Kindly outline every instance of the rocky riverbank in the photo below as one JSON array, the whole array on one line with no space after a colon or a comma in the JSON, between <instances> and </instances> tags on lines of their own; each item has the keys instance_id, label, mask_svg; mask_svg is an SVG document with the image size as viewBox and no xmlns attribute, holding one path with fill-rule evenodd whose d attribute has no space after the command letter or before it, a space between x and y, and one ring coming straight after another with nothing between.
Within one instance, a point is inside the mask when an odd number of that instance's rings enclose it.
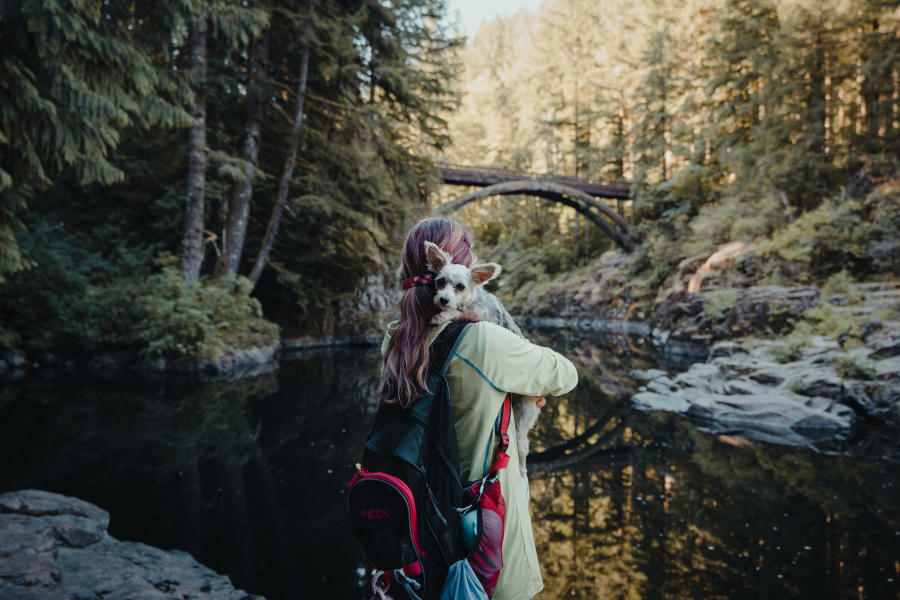
<instances>
[{"instance_id":1,"label":"rocky riverbank","mask_svg":"<svg viewBox=\"0 0 900 600\"><path fill-rule=\"evenodd\" d=\"M7 600L79 600L91 598L117 599L178 600L189 598L200 600L253 600L262 598L234 588L228 577L218 574L194 560L188 553L177 550L165 551L139 543L119 541L108 535L109 514L92 504L78 499L36 490L25 490L0 495L0 598Z\"/></svg>"},{"instance_id":2,"label":"rocky riverbank","mask_svg":"<svg viewBox=\"0 0 900 600\"><path fill-rule=\"evenodd\" d=\"M869 420L893 424L900 422L900 326L895 323L870 332L863 345L852 349L843 348L838 341L822 336L812 336L794 350L789 349L782 343L769 341L721 342L712 346L709 361L695 364L687 371L674 376L659 371L637 372L633 376L648 381L631 400L640 409L675 411L715 432L733 434L764 441L792 445L812 445L824 439L846 437L857 422Z\"/></svg>"},{"instance_id":3,"label":"rocky riverbank","mask_svg":"<svg viewBox=\"0 0 900 600\"><path fill-rule=\"evenodd\" d=\"M529 299L522 320L531 326L573 328L643 336L667 354L692 356L694 364L680 375L656 371L632 373L647 383L631 400L641 409L680 412L708 429L776 443L805 445L849 435L857 423L874 421L892 426L900 425L900 281L856 283L840 277L821 286L795 286L755 285L752 280L733 275L723 277L722 270L734 269L752 256L753 246L731 244L708 258L685 261L660 290L648 290L623 276L625 257L620 252L608 253L591 269Z\"/></svg>"}]
</instances>

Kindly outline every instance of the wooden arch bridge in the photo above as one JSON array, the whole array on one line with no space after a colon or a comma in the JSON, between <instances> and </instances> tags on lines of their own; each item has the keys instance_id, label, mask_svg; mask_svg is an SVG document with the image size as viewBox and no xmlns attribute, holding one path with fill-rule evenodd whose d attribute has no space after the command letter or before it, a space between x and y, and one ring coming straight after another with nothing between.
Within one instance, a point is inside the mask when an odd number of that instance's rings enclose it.
<instances>
[{"instance_id":1,"label":"wooden arch bridge","mask_svg":"<svg viewBox=\"0 0 900 600\"><path fill-rule=\"evenodd\" d=\"M629 198L630 186L627 182L601 183L587 181L579 178L546 174L540 174L491 168L440 164L441 177L446 184L479 188L437 208L442 213L451 213L468 204L491 196L521 194L536 196L571 207L595 224L618 245L629 251L636 245L630 234L630 227L621 214L622 201ZM596 199L618 199L620 211L615 211Z\"/></svg>"}]
</instances>

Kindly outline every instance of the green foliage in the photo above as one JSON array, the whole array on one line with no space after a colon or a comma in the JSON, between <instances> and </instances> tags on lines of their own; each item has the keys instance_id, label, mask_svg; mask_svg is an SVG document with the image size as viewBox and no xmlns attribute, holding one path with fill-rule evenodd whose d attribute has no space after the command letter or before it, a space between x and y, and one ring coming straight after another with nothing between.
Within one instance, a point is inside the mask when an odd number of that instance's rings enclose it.
<instances>
[{"instance_id":1,"label":"green foliage","mask_svg":"<svg viewBox=\"0 0 900 600\"><path fill-rule=\"evenodd\" d=\"M147 279L145 283L137 283L125 293L133 297L145 315L138 339L146 345L146 352L153 355L190 357L217 360L228 347L266 346L278 340L278 327L262 318L262 310L259 301L250 297L252 286L246 278L240 277L233 281L217 282L184 282L174 260L163 260L163 271Z\"/></svg>"},{"instance_id":2,"label":"green foliage","mask_svg":"<svg viewBox=\"0 0 900 600\"><path fill-rule=\"evenodd\" d=\"M840 375L845 379L872 380L877 378L877 373L872 364L867 360L857 357L844 355L836 358L830 363Z\"/></svg>"},{"instance_id":3,"label":"green foliage","mask_svg":"<svg viewBox=\"0 0 900 600\"><path fill-rule=\"evenodd\" d=\"M640 224L636 231L644 240L628 258L626 265L627 280L633 287L632 294L638 301L651 302L664 292L664 284L669 277L676 273L678 265L686 256L685 240L680 236L686 228L687 216L682 214L673 216L658 225L648 221Z\"/></svg>"},{"instance_id":4,"label":"green foliage","mask_svg":"<svg viewBox=\"0 0 900 600\"><path fill-rule=\"evenodd\" d=\"M849 199L838 199L825 202L814 210L807 212L760 244L759 254L771 262L769 268L774 272L795 281L805 282L824 278L849 266L855 270L864 270L867 265L867 252L872 226L860 217L861 202Z\"/></svg>"},{"instance_id":5,"label":"green foliage","mask_svg":"<svg viewBox=\"0 0 900 600\"><path fill-rule=\"evenodd\" d=\"M856 281L845 268L828 278L825 283L821 286L821 296L827 299L835 295L840 295L846 298L849 304L856 304L862 300L862 296L856 287Z\"/></svg>"},{"instance_id":6,"label":"green foliage","mask_svg":"<svg viewBox=\"0 0 900 600\"><path fill-rule=\"evenodd\" d=\"M867 247L867 255L872 261L873 270L877 272L896 274L900 272L900 181L893 179L872 190L863 201L863 212L870 224L869 230L870 236Z\"/></svg>"},{"instance_id":7,"label":"green foliage","mask_svg":"<svg viewBox=\"0 0 900 600\"><path fill-rule=\"evenodd\" d=\"M797 322L791 334L795 337L807 337L813 335L821 335L835 339L843 336L851 341L851 345L858 345L861 338L859 326L855 319L842 312L838 311L828 303L820 302L804 312L802 319Z\"/></svg>"},{"instance_id":8,"label":"green foliage","mask_svg":"<svg viewBox=\"0 0 900 600\"><path fill-rule=\"evenodd\" d=\"M706 291L701 294L708 300L704 308L704 314L714 322L720 322L736 304L740 294L740 290L731 288L725 288Z\"/></svg>"},{"instance_id":9,"label":"green foliage","mask_svg":"<svg viewBox=\"0 0 900 600\"><path fill-rule=\"evenodd\" d=\"M806 346L806 340L803 338L795 338L789 337L768 346L767 347L767 352L772 359L780 363L786 363L794 361L800 358L802 348ZM752 340L750 343L754 343Z\"/></svg>"},{"instance_id":10,"label":"green foliage","mask_svg":"<svg viewBox=\"0 0 900 600\"><path fill-rule=\"evenodd\" d=\"M351 301L361 278L384 265L413 210L422 204L433 182L423 148L438 148L447 142L442 115L456 99L447 82L454 72L453 50L461 41L449 31L442 0L257 2L175 0L151 3L42 1L0 4L0 278L1 343L74 355L122 347L170 356L214 357L227 345L266 343L278 337L277 328L261 320L260 302L271 318L291 323L304 314L304 332L332 333L317 326L335 319L343 305ZM298 159L282 226L272 254L273 268L266 272L253 299L242 278L181 288L168 265L153 267L153 257L178 251L183 226L187 148L185 131L194 98L189 66L188 29L200 21L208 25L206 224L204 273L210 273L234 182L253 172L255 188L244 257L252 258L260 244L285 160L303 48L312 48ZM257 165L251 167L238 157L245 138L246 92L251 83L265 87ZM261 72L251 72L251 43L265 34L273 51Z\"/></svg>"},{"instance_id":11,"label":"green foliage","mask_svg":"<svg viewBox=\"0 0 900 600\"><path fill-rule=\"evenodd\" d=\"M895 177L900 128L896 120L900 39L896 34L898 19L890 3L848 3L837 0L693 0L677 6L648 0L596 2L557 0L542 7L535 16L519 15L490 23L475 36L464 56L462 111L450 119L457 139L448 156L455 161L591 176L597 173L631 180L637 231L644 241L629 260L629 280L653 297L684 259L707 256L724 243L740 240L762 244L747 276L784 284L819 282L846 268L860 278L900 272L897 194L892 185L872 183ZM486 209L468 222L491 221L491 226L521 227L515 215ZM535 234L520 237L522 245L553 251ZM533 265L542 262L529 253ZM608 39L596 40L600 30Z\"/></svg>"},{"instance_id":12,"label":"green foliage","mask_svg":"<svg viewBox=\"0 0 900 600\"><path fill-rule=\"evenodd\" d=\"M226 286L207 282L189 285L183 283L171 260L163 260L161 272L153 273L148 266L151 258L135 253L122 252L117 256L105 257L84 248L78 237L59 226L40 224L21 238L21 245L26 255L36 266L29 271L13 275L5 286L0 286L0 313L15 326L15 335L0 339L6 345L18 344L29 350L68 354L125 349L169 357L181 356L215 359L229 346L266 345L278 340L278 327L263 319L259 302L249 296L249 282L242 278Z\"/></svg>"}]
</instances>

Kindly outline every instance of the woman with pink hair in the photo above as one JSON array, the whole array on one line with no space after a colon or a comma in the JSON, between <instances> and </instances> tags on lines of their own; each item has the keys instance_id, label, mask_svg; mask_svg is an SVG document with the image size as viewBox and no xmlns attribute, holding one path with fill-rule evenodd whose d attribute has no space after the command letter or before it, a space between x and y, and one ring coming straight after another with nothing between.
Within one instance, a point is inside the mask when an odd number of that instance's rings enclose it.
<instances>
[{"instance_id":1,"label":"woman with pink hair","mask_svg":"<svg viewBox=\"0 0 900 600\"><path fill-rule=\"evenodd\" d=\"M460 476L470 481L482 478L490 467L489 457L496 453L495 421L507 392L529 396L559 395L570 391L577 383L577 374L571 362L551 349L532 344L501 327L488 322L478 322L468 327L451 357L446 375L451 397L459 449ZM428 370L429 346L448 324L429 325L438 310L433 301L435 292L428 276L425 241L433 242L450 255L454 263L471 266L475 260L472 234L463 225L449 218L429 218L419 222L409 231L404 245L399 276L407 284L400 302L400 320L390 324L382 347L385 379L382 391L382 401L408 407L414 403L424 385ZM517 468L504 468L499 473L506 509L502 547L503 566L491 597L495 600L520 600L530 598L542 590L543 585L532 532L527 483ZM515 433L511 428L509 455L517 456Z\"/></svg>"}]
</instances>

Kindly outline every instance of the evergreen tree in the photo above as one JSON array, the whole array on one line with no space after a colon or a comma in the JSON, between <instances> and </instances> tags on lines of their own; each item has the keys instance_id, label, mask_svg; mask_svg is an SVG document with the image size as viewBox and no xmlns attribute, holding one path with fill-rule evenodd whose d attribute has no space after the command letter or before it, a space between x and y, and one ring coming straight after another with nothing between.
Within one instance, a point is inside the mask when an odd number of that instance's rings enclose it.
<instances>
[{"instance_id":1,"label":"evergreen tree","mask_svg":"<svg viewBox=\"0 0 900 600\"><path fill-rule=\"evenodd\" d=\"M192 82L194 98L191 110L192 122L189 135L188 168L188 191L182 240L182 273L186 281L198 281L204 256L204 241L206 202L207 138L207 102L208 86L207 75L209 26L226 50L243 50L251 36L258 35L268 18L268 14L234 5L223 0L208 0L200 2L190 25L189 45Z\"/></svg>"},{"instance_id":2,"label":"evergreen tree","mask_svg":"<svg viewBox=\"0 0 900 600\"><path fill-rule=\"evenodd\" d=\"M642 57L642 63L647 71L637 88L634 111L634 161L635 165L633 189L638 190L647 183L665 181L671 176L673 164L672 136L675 117L675 90L678 85L678 68L680 61L669 23L664 19L659 29L652 33Z\"/></svg>"},{"instance_id":3,"label":"evergreen tree","mask_svg":"<svg viewBox=\"0 0 900 600\"><path fill-rule=\"evenodd\" d=\"M151 29L166 39L166 44L181 43L186 12L179 3L136 7L132 2L76 0L62 4L48 0L24 3L11 0L0 3L0 141L0 284L5 276L31 264L22 254L15 236L24 210L34 208L39 194L64 175L82 186L107 185L124 180L123 171L109 160L120 141L123 127L181 127L189 118L183 107L190 91L172 66L171 57L144 46L142 36Z\"/></svg>"}]
</instances>

